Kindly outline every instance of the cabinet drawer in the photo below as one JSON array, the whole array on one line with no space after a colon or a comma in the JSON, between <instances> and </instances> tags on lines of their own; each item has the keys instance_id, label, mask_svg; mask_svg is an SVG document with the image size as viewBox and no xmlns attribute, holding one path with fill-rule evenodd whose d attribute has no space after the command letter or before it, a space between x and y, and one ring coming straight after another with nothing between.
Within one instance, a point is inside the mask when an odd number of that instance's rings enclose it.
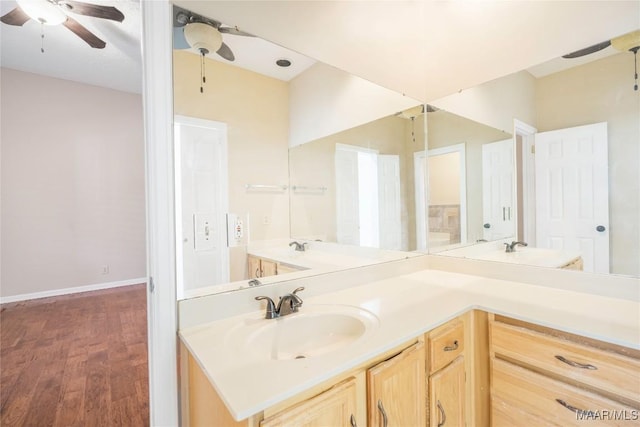
<instances>
[{"instance_id":1,"label":"cabinet drawer","mask_svg":"<svg viewBox=\"0 0 640 427\"><path fill-rule=\"evenodd\" d=\"M452 325L448 326L443 329L437 329L429 335L429 355L430 357L429 372L434 373L450 363L460 355L464 349L464 327L463 323L459 321L455 321Z\"/></svg>"},{"instance_id":2,"label":"cabinet drawer","mask_svg":"<svg viewBox=\"0 0 640 427\"><path fill-rule=\"evenodd\" d=\"M640 407L640 361L614 353L522 328L497 322L490 322L491 352L497 356L538 369L564 377L569 381L581 383L600 391L618 396Z\"/></svg>"},{"instance_id":3,"label":"cabinet drawer","mask_svg":"<svg viewBox=\"0 0 640 427\"><path fill-rule=\"evenodd\" d=\"M524 412L525 420L541 419L546 420L541 425L584 426L591 421L594 425L617 426L626 426L637 425L639 412L638 410L608 399L596 394L544 376L502 360L493 359L492 398L493 411L498 413L497 421L501 420L499 412L505 408L512 407ZM517 412L513 413L512 417L518 416ZM495 419L493 425L498 425ZM521 425L521 421L516 424Z\"/></svg>"},{"instance_id":4,"label":"cabinet drawer","mask_svg":"<svg viewBox=\"0 0 640 427\"><path fill-rule=\"evenodd\" d=\"M498 427L530 426L533 427L537 426L554 427L563 427L559 425L538 417L513 406L497 397L493 397L491 405L491 427Z\"/></svg>"}]
</instances>

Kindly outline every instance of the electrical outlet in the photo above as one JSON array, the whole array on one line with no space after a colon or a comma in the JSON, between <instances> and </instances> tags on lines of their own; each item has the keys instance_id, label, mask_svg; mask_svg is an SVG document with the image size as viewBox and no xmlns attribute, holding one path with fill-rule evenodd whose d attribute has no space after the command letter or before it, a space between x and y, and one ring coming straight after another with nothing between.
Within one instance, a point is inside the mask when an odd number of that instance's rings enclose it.
<instances>
[{"instance_id":1,"label":"electrical outlet","mask_svg":"<svg viewBox=\"0 0 640 427\"><path fill-rule=\"evenodd\" d=\"M102 273L100 273L104 275L109 274L109 265L103 265L102 268Z\"/></svg>"},{"instance_id":2,"label":"electrical outlet","mask_svg":"<svg viewBox=\"0 0 640 427\"><path fill-rule=\"evenodd\" d=\"M263 215L263 224L266 225L270 224L269 216L265 215L264 217Z\"/></svg>"}]
</instances>

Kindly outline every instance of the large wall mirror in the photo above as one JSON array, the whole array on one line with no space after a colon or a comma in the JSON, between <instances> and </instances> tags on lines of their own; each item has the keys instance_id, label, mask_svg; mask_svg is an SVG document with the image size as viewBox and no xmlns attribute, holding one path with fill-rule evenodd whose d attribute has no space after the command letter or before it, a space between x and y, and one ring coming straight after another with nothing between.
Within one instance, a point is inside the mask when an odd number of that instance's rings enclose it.
<instances>
[{"instance_id":1,"label":"large wall mirror","mask_svg":"<svg viewBox=\"0 0 640 427\"><path fill-rule=\"evenodd\" d=\"M415 158L424 156L424 109L420 102L237 30L230 25L174 7L174 83L176 203L179 298L239 289L252 285L413 256L416 245L416 193L425 207L424 184L416 188ZM190 22L206 22L221 29L222 46L197 45L198 31L192 31ZM304 252L289 244L294 240L304 245ZM202 55L197 47L218 51Z\"/></svg>"},{"instance_id":2,"label":"large wall mirror","mask_svg":"<svg viewBox=\"0 0 640 427\"><path fill-rule=\"evenodd\" d=\"M428 137L429 153L451 152L464 153L466 180L466 240L457 238L457 230L437 229L430 223L430 231L443 233L440 240L429 246L432 253L560 268L579 256L578 269L590 272L638 277L640 273L640 167L640 92L634 89L635 55L617 43L603 50L573 59L560 58L434 102L434 106L447 109L447 120L440 123L437 113L428 115L429 130ZM439 225L455 214L456 201L435 201L437 190L432 186L429 214ZM454 135L463 128L460 121L471 122L479 128L468 135ZM624 37L632 45L640 45L640 31ZM433 171L431 182L450 181L449 176ZM513 253L507 253L507 244L515 241L525 242L529 246L516 245ZM470 154L477 148L476 141L481 143L481 153Z\"/></svg>"}]
</instances>

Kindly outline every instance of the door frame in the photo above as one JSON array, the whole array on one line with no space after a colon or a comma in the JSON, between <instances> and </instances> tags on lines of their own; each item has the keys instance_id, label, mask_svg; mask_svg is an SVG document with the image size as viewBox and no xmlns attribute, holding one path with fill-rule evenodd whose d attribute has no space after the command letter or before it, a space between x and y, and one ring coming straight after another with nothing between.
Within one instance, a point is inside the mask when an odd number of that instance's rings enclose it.
<instances>
[{"instance_id":1,"label":"door frame","mask_svg":"<svg viewBox=\"0 0 640 427\"><path fill-rule=\"evenodd\" d=\"M143 77L143 102L145 138L147 265L148 286L147 301L149 388L149 407L150 425L180 425L179 415L177 345L177 311L175 261L175 231L173 135L173 98L172 37L173 13L172 4L167 0L141 2Z\"/></svg>"},{"instance_id":2,"label":"door frame","mask_svg":"<svg viewBox=\"0 0 640 427\"><path fill-rule=\"evenodd\" d=\"M523 212L523 226L522 235L525 242L532 246L536 246L536 233L535 194L536 190L535 183L535 134L538 132L536 128L524 122L514 118L513 121L513 134L514 147L518 146L518 136L521 136L521 143L522 161L518 163L515 148L514 151L514 163L516 170L516 177L521 171L523 192L522 196ZM520 214L518 208L517 199L519 196L516 188L515 214L518 219ZM520 236L520 230L518 230L518 221L516 221L516 236Z\"/></svg>"}]
</instances>

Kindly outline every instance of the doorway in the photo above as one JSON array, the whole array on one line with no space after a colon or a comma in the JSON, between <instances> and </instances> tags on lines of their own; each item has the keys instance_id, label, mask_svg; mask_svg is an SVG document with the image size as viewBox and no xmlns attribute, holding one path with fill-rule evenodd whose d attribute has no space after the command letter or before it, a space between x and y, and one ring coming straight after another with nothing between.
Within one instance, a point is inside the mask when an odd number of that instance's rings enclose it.
<instances>
[{"instance_id":1,"label":"doorway","mask_svg":"<svg viewBox=\"0 0 640 427\"><path fill-rule=\"evenodd\" d=\"M337 243L394 250L401 250L401 212L399 155L382 155L376 150L344 144L336 144L335 159L336 187Z\"/></svg>"}]
</instances>

